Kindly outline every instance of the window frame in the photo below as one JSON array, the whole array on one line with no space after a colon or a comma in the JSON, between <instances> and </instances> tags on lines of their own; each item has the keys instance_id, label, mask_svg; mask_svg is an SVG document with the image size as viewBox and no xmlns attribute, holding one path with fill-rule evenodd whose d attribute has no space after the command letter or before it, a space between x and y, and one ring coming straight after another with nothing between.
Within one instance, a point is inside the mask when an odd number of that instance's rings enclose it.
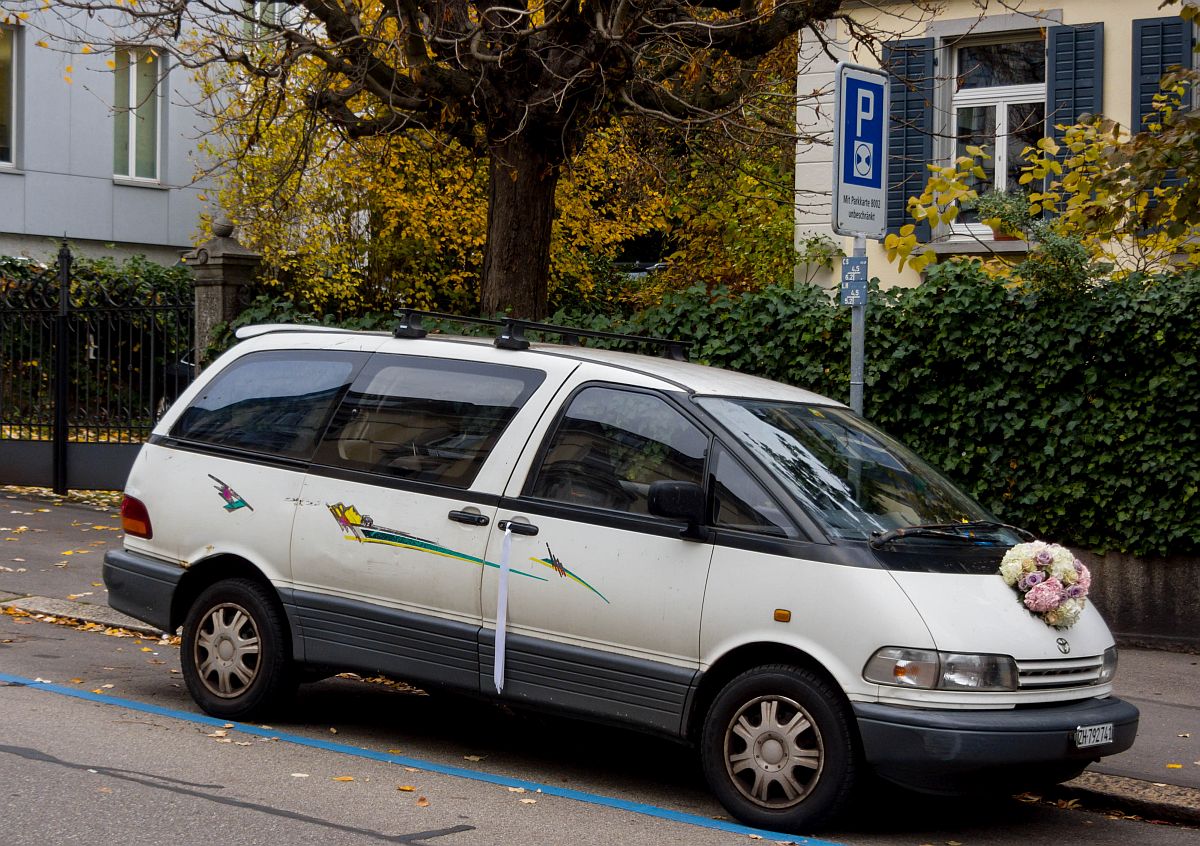
<instances>
[{"instance_id":1,"label":"window frame","mask_svg":"<svg viewBox=\"0 0 1200 846\"><path fill-rule=\"evenodd\" d=\"M114 134L114 167L113 178L118 181L146 184L158 184L162 183L163 143L165 118L166 82L168 70L166 51L152 46L126 46L116 46L114 53L115 58L113 96ZM152 135L154 150L154 176L150 177L137 175L138 144L137 137L137 116L150 100L153 100L154 131ZM132 69L142 64L147 53L154 56L154 86L152 96L143 101L137 95L138 75ZM125 114L127 151L125 166L127 173L118 173L116 169L117 138L121 121L121 114ZM128 106L119 108L116 104L120 76L123 71L127 74L126 91ZM120 61L121 54L128 54L131 58L123 67Z\"/></svg>"},{"instance_id":2,"label":"window frame","mask_svg":"<svg viewBox=\"0 0 1200 846\"><path fill-rule=\"evenodd\" d=\"M1025 27L976 37L966 36L943 37L940 46L941 64L951 69L949 75L940 81L941 95L939 99L944 120L942 149L936 152L935 157L941 163L951 163L957 155L958 133L958 109L962 108L994 106L996 110L996 138L1007 137L1008 107L1041 102L1044 114L1048 107L1050 73L1046 31ZM1045 72L1043 82L1020 85L995 86L956 90L961 48L1020 42L1041 42ZM957 220L946 226L945 233L953 241L992 241L994 236L990 227L978 222L961 222ZM995 174L1007 172L1007 144L1002 148L997 142L990 151Z\"/></svg>"},{"instance_id":3,"label":"window frame","mask_svg":"<svg viewBox=\"0 0 1200 846\"><path fill-rule=\"evenodd\" d=\"M7 122L9 133L9 154L7 158L0 158L0 169L16 169L19 151L17 124L18 120L18 77L20 65L20 28L0 23L0 37L8 37L10 47L10 63L7 90L9 104L8 115L0 114L0 124Z\"/></svg>"}]
</instances>

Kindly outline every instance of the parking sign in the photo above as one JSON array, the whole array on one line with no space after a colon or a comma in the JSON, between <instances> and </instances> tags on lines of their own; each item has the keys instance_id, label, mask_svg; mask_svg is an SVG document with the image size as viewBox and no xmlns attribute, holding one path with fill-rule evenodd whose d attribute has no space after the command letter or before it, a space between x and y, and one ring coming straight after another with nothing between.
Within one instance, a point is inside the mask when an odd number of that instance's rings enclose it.
<instances>
[{"instance_id":1,"label":"parking sign","mask_svg":"<svg viewBox=\"0 0 1200 846\"><path fill-rule=\"evenodd\" d=\"M837 68L835 118L835 148L833 198L833 230L839 234L882 239L886 230L886 186L888 99L887 75L882 71L841 62Z\"/></svg>"}]
</instances>

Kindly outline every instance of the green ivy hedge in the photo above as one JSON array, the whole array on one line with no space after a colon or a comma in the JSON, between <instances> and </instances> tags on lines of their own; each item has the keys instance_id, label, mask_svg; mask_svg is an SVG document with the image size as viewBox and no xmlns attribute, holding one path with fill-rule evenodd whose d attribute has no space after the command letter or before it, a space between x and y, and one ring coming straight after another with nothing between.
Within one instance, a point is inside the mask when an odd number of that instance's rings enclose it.
<instances>
[{"instance_id":1,"label":"green ivy hedge","mask_svg":"<svg viewBox=\"0 0 1200 846\"><path fill-rule=\"evenodd\" d=\"M1200 274L1125 280L1063 294L1012 289L987 277L974 262L931 267L921 287L872 292L868 316L865 415L906 442L1003 518L1051 539L1101 551L1110 549L1141 554L1193 554L1200 551ZM625 318L560 311L551 322L691 340L691 359L798 385L846 401L849 376L849 313L816 287L774 288L738 295L699 287L668 295L661 304ZM373 314L354 321L360 327L390 325L392 318ZM262 301L250 322L273 318L270 302Z\"/></svg>"}]
</instances>

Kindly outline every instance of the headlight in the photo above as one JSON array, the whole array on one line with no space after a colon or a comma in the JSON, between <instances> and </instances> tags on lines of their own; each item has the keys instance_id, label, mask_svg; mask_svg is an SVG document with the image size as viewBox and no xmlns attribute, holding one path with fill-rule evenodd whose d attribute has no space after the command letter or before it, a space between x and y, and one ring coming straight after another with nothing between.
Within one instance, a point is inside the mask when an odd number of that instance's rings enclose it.
<instances>
[{"instance_id":1,"label":"headlight","mask_svg":"<svg viewBox=\"0 0 1200 846\"><path fill-rule=\"evenodd\" d=\"M1018 689L1018 675L1015 661L1010 656L952 653L894 647L886 647L877 651L867 663L863 672L865 680L878 684L926 689L991 691L1009 691Z\"/></svg>"},{"instance_id":2,"label":"headlight","mask_svg":"<svg viewBox=\"0 0 1200 846\"><path fill-rule=\"evenodd\" d=\"M1097 684L1103 684L1111 682L1115 676L1118 664L1118 657L1117 648L1115 645L1105 650L1103 654L1103 661L1099 676L1097 680Z\"/></svg>"}]
</instances>

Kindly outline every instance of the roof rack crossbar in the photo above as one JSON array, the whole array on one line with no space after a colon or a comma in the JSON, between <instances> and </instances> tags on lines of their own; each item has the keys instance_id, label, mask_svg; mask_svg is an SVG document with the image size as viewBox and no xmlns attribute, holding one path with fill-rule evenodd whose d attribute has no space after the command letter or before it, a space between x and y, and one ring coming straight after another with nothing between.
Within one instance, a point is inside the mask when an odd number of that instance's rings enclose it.
<instances>
[{"instance_id":1,"label":"roof rack crossbar","mask_svg":"<svg viewBox=\"0 0 1200 846\"><path fill-rule=\"evenodd\" d=\"M677 340L585 329L513 318L494 319L466 316L405 308L396 313L400 321L394 333L396 337L415 338L424 337L427 331L420 323L421 318L451 321L464 324L497 327L499 331L494 341L495 346L504 349L526 349L530 344L524 333L529 331L560 335L565 345L580 346L583 338L589 338L642 344L661 348L664 356L677 361L685 361L690 342ZM407 334L418 330L422 334Z\"/></svg>"}]
</instances>

